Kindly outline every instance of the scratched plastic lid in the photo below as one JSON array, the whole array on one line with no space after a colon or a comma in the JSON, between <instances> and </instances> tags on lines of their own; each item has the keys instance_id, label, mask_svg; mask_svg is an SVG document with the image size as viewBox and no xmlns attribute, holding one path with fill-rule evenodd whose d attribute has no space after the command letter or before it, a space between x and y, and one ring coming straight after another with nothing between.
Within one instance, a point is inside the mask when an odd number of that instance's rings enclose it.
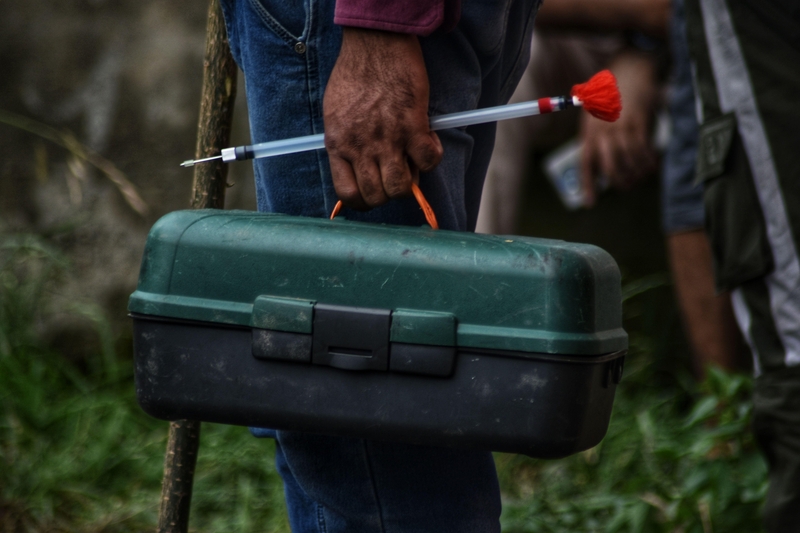
<instances>
[{"instance_id":1,"label":"scratched plastic lid","mask_svg":"<svg viewBox=\"0 0 800 533\"><path fill-rule=\"evenodd\" d=\"M271 327L280 331L305 331L315 303L391 310L396 323L391 332L402 342L448 344L466 348L554 354L598 355L627 349L628 338L621 324L621 293L619 268L608 253L592 245L526 237L483 235L418 227L396 226L237 211L199 210L174 212L160 219L149 232L138 287L129 300L131 313L246 327Z\"/></svg>"}]
</instances>

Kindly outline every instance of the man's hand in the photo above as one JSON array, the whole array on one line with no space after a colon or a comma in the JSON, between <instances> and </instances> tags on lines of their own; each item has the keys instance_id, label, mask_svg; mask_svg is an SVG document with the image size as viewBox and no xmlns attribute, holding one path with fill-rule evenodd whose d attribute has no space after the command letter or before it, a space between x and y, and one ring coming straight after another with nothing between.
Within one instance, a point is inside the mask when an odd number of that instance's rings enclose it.
<instances>
[{"instance_id":1,"label":"man's hand","mask_svg":"<svg viewBox=\"0 0 800 533\"><path fill-rule=\"evenodd\" d=\"M611 69L617 78L622 99L623 109L619 120L615 122L605 122L584 113L581 119L580 136L583 142L581 158L581 179L588 206L594 205L596 187L601 175L606 177L611 187L626 190L656 170L657 157L651 141L652 119L658 91L655 79L655 65L653 59L636 52L623 52L612 62Z\"/></svg>"},{"instance_id":2,"label":"man's hand","mask_svg":"<svg viewBox=\"0 0 800 533\"><path fill-rule=\"evenodd\" d=\"M412 182L417 180L419 171L430 171L441 161L443 150L437 135L430 130L428 114L429 82L417 36L366 29L346 27L343 31L342 47L325 92L323 104L326 148L328 152L335 191L347 207L364 210L378 206L393 198L410 194Z\"/></svg>"}]
</instances>

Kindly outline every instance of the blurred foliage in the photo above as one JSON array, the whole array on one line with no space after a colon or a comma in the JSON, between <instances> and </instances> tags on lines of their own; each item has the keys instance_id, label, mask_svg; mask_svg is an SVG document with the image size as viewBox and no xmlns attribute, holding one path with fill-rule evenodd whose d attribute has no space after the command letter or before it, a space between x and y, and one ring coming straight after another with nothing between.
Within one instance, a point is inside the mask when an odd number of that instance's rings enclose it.
<instances>
[{"instance_id":1,"label":"blurred foliage","mask_svg":"<svg viewBox=\"0 0 800 533\"><path fill-rule=\"evenodd\" d=\"M139 215L146 216L150 208L141 197L137 189L113 163L79 141L73 133L0 108L0 123L28 132L57 145L68 152L67 165L69 172L66 176L70 199L75 204L80 204L81 189L87 180L87 165L95 168L111 181L122 195L126 203ZM43 181L47 179L47 154L43 144L37 144L34 154L34 166L37 179Z\"/></svg>"},{"instance_id":2,"label":"blurred foliage","mask_svg":"<svg viewBox=\"0 0 800 533\"><path fill-rule=\"evenodd\" d=\"M664 532L759 531L759 508L766 490L765 466L749 434L751 379L712 370L707 381L697 388L678 364L663 362L663 317L651 316L655 307L647 303L648 296L666 283L663 277L653 277L626 284L626 322L632 330L626 373L619 388L607 438L597 447L563 460L547 461L500 453L496 457L504 500L503 527L506 532ZM98 337L96 353L86 353L83 361L71 361L39 339L39 322L50 312L49 297L71 268L58 251L36 236L0 236L0 531L118 532L152 530L156 525L167 424L146 416L135 403L131 361L114 352L115 339L102 312L92 305L77 302L65 311L91 322ZM203 424L193 500L191 526L192 531L288 532L282 488L272 460L274 442L252 438L243 427Z\"/></svg>"},{"instance_id":3,"label":"blurred foliage","mask_svg":"<svg viewBox=\"0 0 800 533\"><path fill-rule=\"evenodd\" d=\"M749 428L751 379L711 369L707 379L696 393L696 401L688 411L681 409L686 392L677 390L669 392L648 387L649 365L643 357L625 376L623 383L639 386L619 387L608 434L600 445L575 456L557 461L545 461L516 456L498 455L497 460L505 493L503 521L506 532L664 532L709 533L713 531L761 531L759 509L766 492L766 465L757 450Z\"/></svg>"},{"instance_id":4,"label":"blurred foliage","mask_svg":"<svg viewBox=\"0 0 800 533\"><path fill-rule=\"evenodd\" d=\"M105 532L154 530L157 518L164 451L166 447L167 423L147 417L135 402L131 361L122 361L116 356L108 322L96 306L76 303L69 311L93 323L102 347L98 353L87 353L84 361L69 361L55 350L44 346L36 330L40 318L56 310L48 309L48 296L70 267L60 253L35 236L0 236L0 532L43 531ZM203 531L288 531L281 485L272 461L274 443L251 438L245 428L204 423L193 498L192 529Z\"/></svg>"},{"instance_id":5,"label":"blurred foliage","mask_svg":"<svg viewBox=\"0 0 800 533\"><path fill-rule=\"evenodd\" d=\"M744 531L761 532L760 509L767 491L766 465L750 431L752 378L710 368L704 382L698 385L691 379L687 361L675 356L674 328L658 293L669 286L665 275L652 275L623 284L624 320L631 339L625 372L617 393L608 433L599 446L565 459L552 462L498 453L496 460L504 493L503 530L509 533L565 532L700 533Z\"/></svg>"}]
</instances>

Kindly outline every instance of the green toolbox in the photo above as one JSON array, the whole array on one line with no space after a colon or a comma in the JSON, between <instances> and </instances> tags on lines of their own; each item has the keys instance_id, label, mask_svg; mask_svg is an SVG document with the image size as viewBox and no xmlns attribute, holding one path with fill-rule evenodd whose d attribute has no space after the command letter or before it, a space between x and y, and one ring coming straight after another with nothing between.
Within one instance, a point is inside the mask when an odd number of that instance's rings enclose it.
<instances>
[{"instance_id":1,"label":"green toolbox","mask_svg":"<svg viewBox=\"0 0 800 533\"><path fill-rule=\"evenodd\" d=\"M138 401L147 413L166 420L187 419L453 447L464 447L548 457L562 457L595 446L605 434L627 347L627 333L622 329L620 275L613 258L595 246L535 238L480 235L418 227L393 226L239 211L202 210L173 212L157 222L148 236L137 289L128 302L134 325L135 378Z\"/></svg>"}]
</instances>

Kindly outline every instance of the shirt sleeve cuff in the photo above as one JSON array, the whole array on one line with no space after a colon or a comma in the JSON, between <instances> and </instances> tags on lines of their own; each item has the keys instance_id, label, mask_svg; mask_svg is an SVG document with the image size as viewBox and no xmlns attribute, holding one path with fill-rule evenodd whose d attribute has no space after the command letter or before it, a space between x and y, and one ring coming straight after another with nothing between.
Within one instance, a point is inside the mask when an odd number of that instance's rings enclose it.
<instances>
[{"instance_id":1,"label":"shirt sleeve cuff","mask_svg":"<svg viewBox=\"0 0 800 533\"><path fill-rule=\"evenodd\" d=\"M445 8L446 0L336 0L334 22L339 25L348 26L426 36L442 26L445 21Z\"/></svg>"}]
</instances>

